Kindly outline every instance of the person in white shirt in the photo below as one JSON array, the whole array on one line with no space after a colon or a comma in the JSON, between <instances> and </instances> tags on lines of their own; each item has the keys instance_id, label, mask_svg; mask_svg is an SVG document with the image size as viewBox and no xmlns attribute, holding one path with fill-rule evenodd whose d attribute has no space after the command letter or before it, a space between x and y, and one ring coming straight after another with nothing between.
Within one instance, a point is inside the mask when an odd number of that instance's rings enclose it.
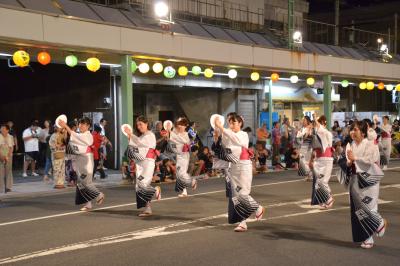
<instances>
[{"instance_id":1,"label":"person in white shirt","mask_svg":"<svg viewBox=\"0 0 400 266\"><path fill-rule=\"evenodd\" d=\"M366 121L358 121L353 123L350 129L350 135L353 141L346 146L346 156L339 160L339 165L342 171L339 177L339 182L343 184L349 190L350 200L351 221L353 242L361 242L361 247L367 249L372 248L374 244L373 235L376 234L379 238L384 235L387 225L386 219L383 219L378 210L378 203L380 182L384 175L383 171L379 167L378 149L377 145L372 144L368 137L368 127Z\"/></svg>"},{"instance_id":2,"label":"person in white shirt","mask_svg":"<svg viewBox=\"0 0 400 266\"><path fill-rule=\"evenodd\" d=\"M169 135L168 147L170 148L172 152L176 154L176 166L177 170L176 177L176 182L175 191L181 193L178 197L188 197L187 188L191 187L194 191L197 187L197 180L189 175L188 172L190 152L190 146L191 142L187 133L186 128L188 127L189 121L185 118L182 117L177 119L174 130L171 132L171 127L167 128Z\"/></svg>"},{"instance_id":3,"label":"person in white shirt","mask_svg":"<svg viewBox=\"0 0 400 266\"><path fill-rule=\"evenodd\" d=\"M78 125L79 133L72 131L64 121L59 121L59 125L63 128L65 128L70 136L70 140L68 144L76 156L73 162L73 167L77 174L78 180L77 179L75 203L77 205L85 204L81 209L81 211L88 211L92 210L92 200L96 200L96 204L98 205L102 204L105 198L104 194L97 189L93 182L93 177L94 161L92 149L93 141L93 137L89 130L91 123L90 118L85 117L80 119Z\"/></svg>"},{"instance_id":4,"label":"person in white shirt","mask_svg":"<svg viewBox=\"0 0 400 266\"><path fill-rule=\"evenodd\" d=\"M383 119L383 124L381 127L381 144L383 151L384 157L385 159L382 164L383 166L383 170L386 170L390 159L392 143L391 135L392 131L392 125L390 125L388 116L384 116Z\"/></svg>"},{"instance_id":5,"label":"person in white shirt","mask_svg":"<svg viewBox=\"0 0 400 266\"><path fill-rule=\"evenodd\" d=\"M0 131L0 193L6 192L11 192L13 184L12 161L13 156L14 138L9 133L10 129L8 125L4 124L5 125L1 125ZM6 180L4 183L4 178Z\"/></svg>"},{"instance_id":6,"label":"person in white shirt","mask_svg":"<svg viewBox=\"0 0 400 266\"><path fill-rule=\"evenodd\" d=\"M297 132L296 139L297 144L300 146L300 155L298 175L301 176L305 176L305 181L312 181L312 173L310 170L309 163L311 158L312 152L312 148L311 144L312 138L312 130L313 132L312 123L310 117L304 116L302 121L303 127Z\"/></svg>"},{"instance_id":7,"label":"person in white shirt","mask_svg":"<svg viewBox=\"0 0 400 266\"><path fill-rule=\"evenodd\" d=\"M134 135L130 128L126 127L123 129L129 140L129 143L127 151L128 158L135 161L136 167L136 183L135 187L136 191L136 204L138 209L145 208L138 216L141 217L147 217L152 215L151 201L154 196L157 200L161 199L161 187L152 187L151 184L155 168L155 160L158 156L158 152L156 149L156 139L154 133L149 130L149 121L143 116L139 116L136 120L136 128L140 136Z\"/></svg>"},{"instance_id":8,"label":"person in white shirt","mask_svg":"<svg viewBox=\"0 0 400 266\"><path fill-rule=\"evenodd\" d=\"M222 134L222 144L227 150L227 160L231 161L230 172L231 196L229 197L228 212L228 221L230 224L239 223L234 230L236 232L242 232L247 231L247 227L246 220L254 213L257 220L261 219L265 211L265 208L255 201L250 195L252 179L252 171L251 152L248 148L249 143L248 134L240 129L243 127L243 118L235 113L228 119L229 125L228 129L224 128L218 117L215 121L215 126Z\"/></svg>"},{"instance_id":9,"label":"person in white shirt","mask_svg":"<svg viewBox=\"0 0 400 266\"><path fill-rule=\"evenodd\" d=\"M23 177L27 177L27 170L29 166L31 166L32 174L33 176L37 176L39 175L35 172L36 164L39 159L39 139L40 129L38 124L36 120L32 121L31 126L23 131L23 135L22 136L24 143L25 152L23 170Z\"/></svg>"}]
</instances>

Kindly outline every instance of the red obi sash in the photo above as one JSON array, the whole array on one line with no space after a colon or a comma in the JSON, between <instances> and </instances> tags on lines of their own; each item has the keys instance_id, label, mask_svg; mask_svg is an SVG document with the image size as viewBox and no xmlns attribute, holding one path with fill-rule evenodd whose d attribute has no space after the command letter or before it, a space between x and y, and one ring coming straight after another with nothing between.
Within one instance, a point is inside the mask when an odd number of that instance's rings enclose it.
<instances>
[{"instance_id":1,"label":"red obi sash","mask_svg":"<svg viewBox=\"0 0 400 266\"><path fill-rule=\"evenodd\" d=\"M190 145L188 144L184 144L183 149L182 147L182 152L189 152L190 150Z\"/></svg>"},{"instance_id":2,"label":"red obi sash","mask_svg":"<svg viewBox=\"0 0 400 266\"><path fill-rule=\"evenodd\" d=\"M391 138L390 134L388 134L388 133L383 131L381 134L382 138Z\"/></svg>"},{"instance_id":3,"label":"red obi sash","mask_svg":"<svg viewBox=\"0 0 400 266\"><path fill-rule=\"evenodd\" d=\"M316 156L317 158L324 157L333 157L333 149L332 147L328 147L328 149L327 147L323 153L321 150L322 149L316 149Z\"/></svg>"},{"instance_id":4,"label":"red obi sash","mask_svg":"<svg viewBox=\"0 0 400 266\"><path fill-rule=\"evenodd\" d=\"M147 158L156 159L160 154L160 152L158 150L154 149L149 149L147 154L146 157Z\"/></svg>"},{"instance_id":5,"label":"red obi sash","mask_svg":"<svg viewBox=\"0 0 400 266\"><path fill-rule=\"evenodd\" d=\"M249 160L254 157L254 155L253 151L244 147L242 147L242 150L240 156L240 160Z\"/></svg>"},{"instance_id":6,"label":"red obi sash","mask_svg":"<svg viewBox=\"0 0 400 266\"><path fill-rule=\"evenodd\" d=\"M93 149L92 146L88 146L86 152L87 153L93 153Z\"/></svg>"},{"instance_id":7,"label":"red obi sash","mask_svg":"<svg viewBox=\"0 0 400 266\"><path fill-rule=\"evenodd\" d=\"M377 144L379 143L377 139L375 139L374 142L375 145L379 145Z\"/></svg>"}]
</instances>

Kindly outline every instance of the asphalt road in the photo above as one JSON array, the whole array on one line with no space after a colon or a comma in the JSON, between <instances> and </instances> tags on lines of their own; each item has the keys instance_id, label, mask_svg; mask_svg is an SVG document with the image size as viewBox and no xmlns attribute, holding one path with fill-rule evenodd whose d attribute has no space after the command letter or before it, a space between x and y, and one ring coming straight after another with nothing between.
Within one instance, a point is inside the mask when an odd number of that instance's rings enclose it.
<instances>
[{"instance_id":1,"label":"asphalt road","mask_svg":"<svg viewBox=\"0 0 400 266\"><path fill-rule=\"evenodd\" d=\"M104 205L89 213L78 212L79 208L74 205L74 193L4 200L0 205L0 264L21 265L300 265L400 265L400 162L392 163L393 169L386 171L381 187L379 208L381 213L390 223L384 238L376 238L374 248L370 250L363 250L356 244L352 244L348 195L344 188L332 178L331 186L336 201L333 210L323 211L309 206L311 190L311 183L299 179L293 170L254 177L252 193L253 197L268 209L263 221L252 221L248 223L249 230L244 233L233 233L234 225L228 225L226 217L227 205L223 179L216 179L200 181L198 190L191 197L179 199L173 190L173 184L163 184L163 199L153 204L153 216L148 218L137 218L133 186L125 186L105 189L106 200Z\"/></svg>"}]
</instances>

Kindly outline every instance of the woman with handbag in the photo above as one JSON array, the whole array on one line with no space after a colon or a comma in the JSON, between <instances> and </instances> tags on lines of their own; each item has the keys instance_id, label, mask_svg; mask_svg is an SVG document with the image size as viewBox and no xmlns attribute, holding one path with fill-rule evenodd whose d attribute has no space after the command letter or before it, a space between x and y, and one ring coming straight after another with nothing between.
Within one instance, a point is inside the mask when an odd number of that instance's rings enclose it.
<instances>
[{"instance_id":1,"label":"woman with handbag","mask_svg":"<svg viewBox=\"0 0 400 266\"><path fill-rule=\"evenodd\" d=\"M64 121L59 121L59 125L67 131L70 136L69 145L74 153L76 154L75 159L72 163L78 177L76 189L76 195L75 204L78 205L85 204L81 209L81 211L88 211L92 210L92 201L96 199L96 204L101 205L104 201L105 197L103 193L99 191L93 183L93 176L94 162L92 149L93 141L93 137L89 130L91 123L90 118L85 117L80 119L78 125L79 133L72 131Z\"/></svg>"},{"instance_id":2,"label":"woman with handbag","mask_svg":"<svg viewBox=\"0 0 400 266\"><path fill-rule=\"evenodd\" d=\"M326 127L327 124L326 117L323 115L317 119L314 125L314 133L312 143L313 149L313 153L312 157L310 161L310 168L312 169L313 177L313 181L311 205L320 205L321 209L328 209L333 206L334 200L331 194L331 190L329 186L329 182L331 175L333 167L333 161L332 134Z\"/></svg>"},{"instance_id":3,"label":"woman with handbag","mask_svg":"<svg viewBox=\"0 0 400 266\"><path fill-rule=\"evenodd\" d=\"M186 129L188 126L189 122L186 118L180 117L176 121L174 130L171 131L171 125L165 129L169 132L168 146L167 147L171 149L172 152L176 154L176 169L177 167L176 180L175 191L179 193L178 197L188 197L187 188L191 187L194 191L197 187L197 180L191 177L188 173L189 162L190 154L189 155L191 141L190 140Z\"/></svg>"},{"instance_id":4,"label":"woman with handbag","mask_svg":"<svg viewBox=\"0 0 400 266\"><path fill-rule=\"evenodd\" d=\"M376 234L379 238L384 235L387 225L387 221L379 214L378 209L379 186L384 174L379 165L379 153L377 145L372 145L368 137L368 127L366 121L358 121L353 123L350 129L350 133L353 141L346 146L346 155L339 160L339 165L342 171L339 177L339 182L345 185L348 190L350 195L352 235L354 242L361 242L361 247L367 249L372 248L374 244L373 235Z\"/></svg>"},{"instance_id":5,"label":"woman with handbag","mask_svg":"<svg viewBox=\"0 0 400 266\"><path fill-rule=\"evenodd\" d=\"M305 176L305 181L309 181L312 180L312 173L309 166L310 161L312 153L312 148L311 144L312 140L313 126L311 120L309 116L304 116L302 123L304 123L302 127L298 132L296 136L296 141L300 148L299 150L300 154L298 174L300 176Z\"/></svg>"},{"instance_id":6,"label":"woman with handbag","mask_svg":"<svg viewBox=\"0 0 400 266\"><path fill-rule=\"evenodd\" d=\"M127 152L128 158L135 161L136 169L135 167L136 177L136 200L137 208L139 209L145 207L144 211L137 216L141 217L147 217L152 216L151 201L154 196L157 200L161 199L161 187L152 187L151 184L155 168L155 161L158 153L156 149L156 139L154 133L149 130L149 121L143 116L139 116L136 120L136 128L140 136L136 136L129 125L122 125L122 132L128 137L129 141Z\"/></svg>"},{"instance_id":7,"label":"woman with handbag","mask_svg":"<svg viewBox=\"0 0 400 266\"><path fill-rule=\"evenodd\" d=\"M61 189L65 188L64 181L65 183L65 162L66 140L66 131L61 128L55 127L54 132L51 136L49 141L49 145L51 150L51 154L53 171L53 175L55 183L54 189Z\"/></svg>"},{"instance_id":8,"label":"woman with handbag","mask_svg":"<svg viewBox=\"0 0 400 266\"><path fill-rule=\"evenodd\" d=\"M229 204L228 215L228 221L230 224L239 223L237 227L233 230L236 232L243 232L247 231L247 226L246 221L254 212L256 220L260 220L265 212L265 208L258 203L250 196L252 180L252 163L250 159L252 155L248 148L249 142L248 134L240 129L243 127L243 120L241 116L234 114L228 118L229 125L228 129L224 128L219 118L215 118L215 127L222 133L222 144L227 150L226 158L231 162L229 171L230 173L231 194L229 200L233 204Z\"/></svg>"}]
</instances>

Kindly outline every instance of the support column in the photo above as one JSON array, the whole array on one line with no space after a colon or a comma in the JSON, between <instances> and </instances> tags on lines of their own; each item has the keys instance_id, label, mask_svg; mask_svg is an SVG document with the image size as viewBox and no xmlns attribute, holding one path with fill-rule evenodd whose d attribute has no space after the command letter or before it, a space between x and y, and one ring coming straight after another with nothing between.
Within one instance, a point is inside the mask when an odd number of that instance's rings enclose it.
<instances>
[{"instance_id":1,"label":"support column","mask_svg":"<svg viewBox=\"0 0 400 266\"><path fill-rule=\"evenodd\" d=\"M331 79L331 75L325 75L323 78L324 88L323 92L324 92L323 96L324 114L327 120L327 128L330 129L331 127L332 106L331 98L332 88Z\"/></svg>"},{"instance_id":2,"label":"support column","mask_svg":"<svg viewBox=\"0 0 400 266\"><path fill-rule=\"evenodd\" d=\"M295 0L288 0L288 39L288 47L289 49L293 49L294 45L293 39L294 27L294 10Z\"/></svg>"},{"instance_id":3,"label":"support column","mask_svg":"<svg viewBox=\"0 0 400 266\"><path fill-rule=\"evenodd\" d=\"M273 124L272 118L273 106L272 89L272 80L269 80L269 88L268 99L269 103L268 104L269 120L269 129L271 132L272 128L272 124Z\"/></svg>"},{"instance_id":4,"label":"support column","mask_svg":"<svg viewBox=\"0 0 400 266\"><path fill-rule=\"evenodd\" d=\"M121 58L121 85L119 95L119 111L117 129L116 129L120 136L119 149L120 159L121 159L126 148L128 144L128 140L122 133L120 128L122 124L130 124L133 128L133 102L132 79L132 74L131 67L132 59L130 55L123 55Z\"/></svg>"},{"instance_id":5,"label":"support column","mask_svg":"<svg viewBox=\"0 0 400 266\"><path fill-rule=\"evenodd\" d=\"M335 0L335 45L338 46L339 44L339 28L340 8L340 0Z\"/></svg>"}]
</instances>

